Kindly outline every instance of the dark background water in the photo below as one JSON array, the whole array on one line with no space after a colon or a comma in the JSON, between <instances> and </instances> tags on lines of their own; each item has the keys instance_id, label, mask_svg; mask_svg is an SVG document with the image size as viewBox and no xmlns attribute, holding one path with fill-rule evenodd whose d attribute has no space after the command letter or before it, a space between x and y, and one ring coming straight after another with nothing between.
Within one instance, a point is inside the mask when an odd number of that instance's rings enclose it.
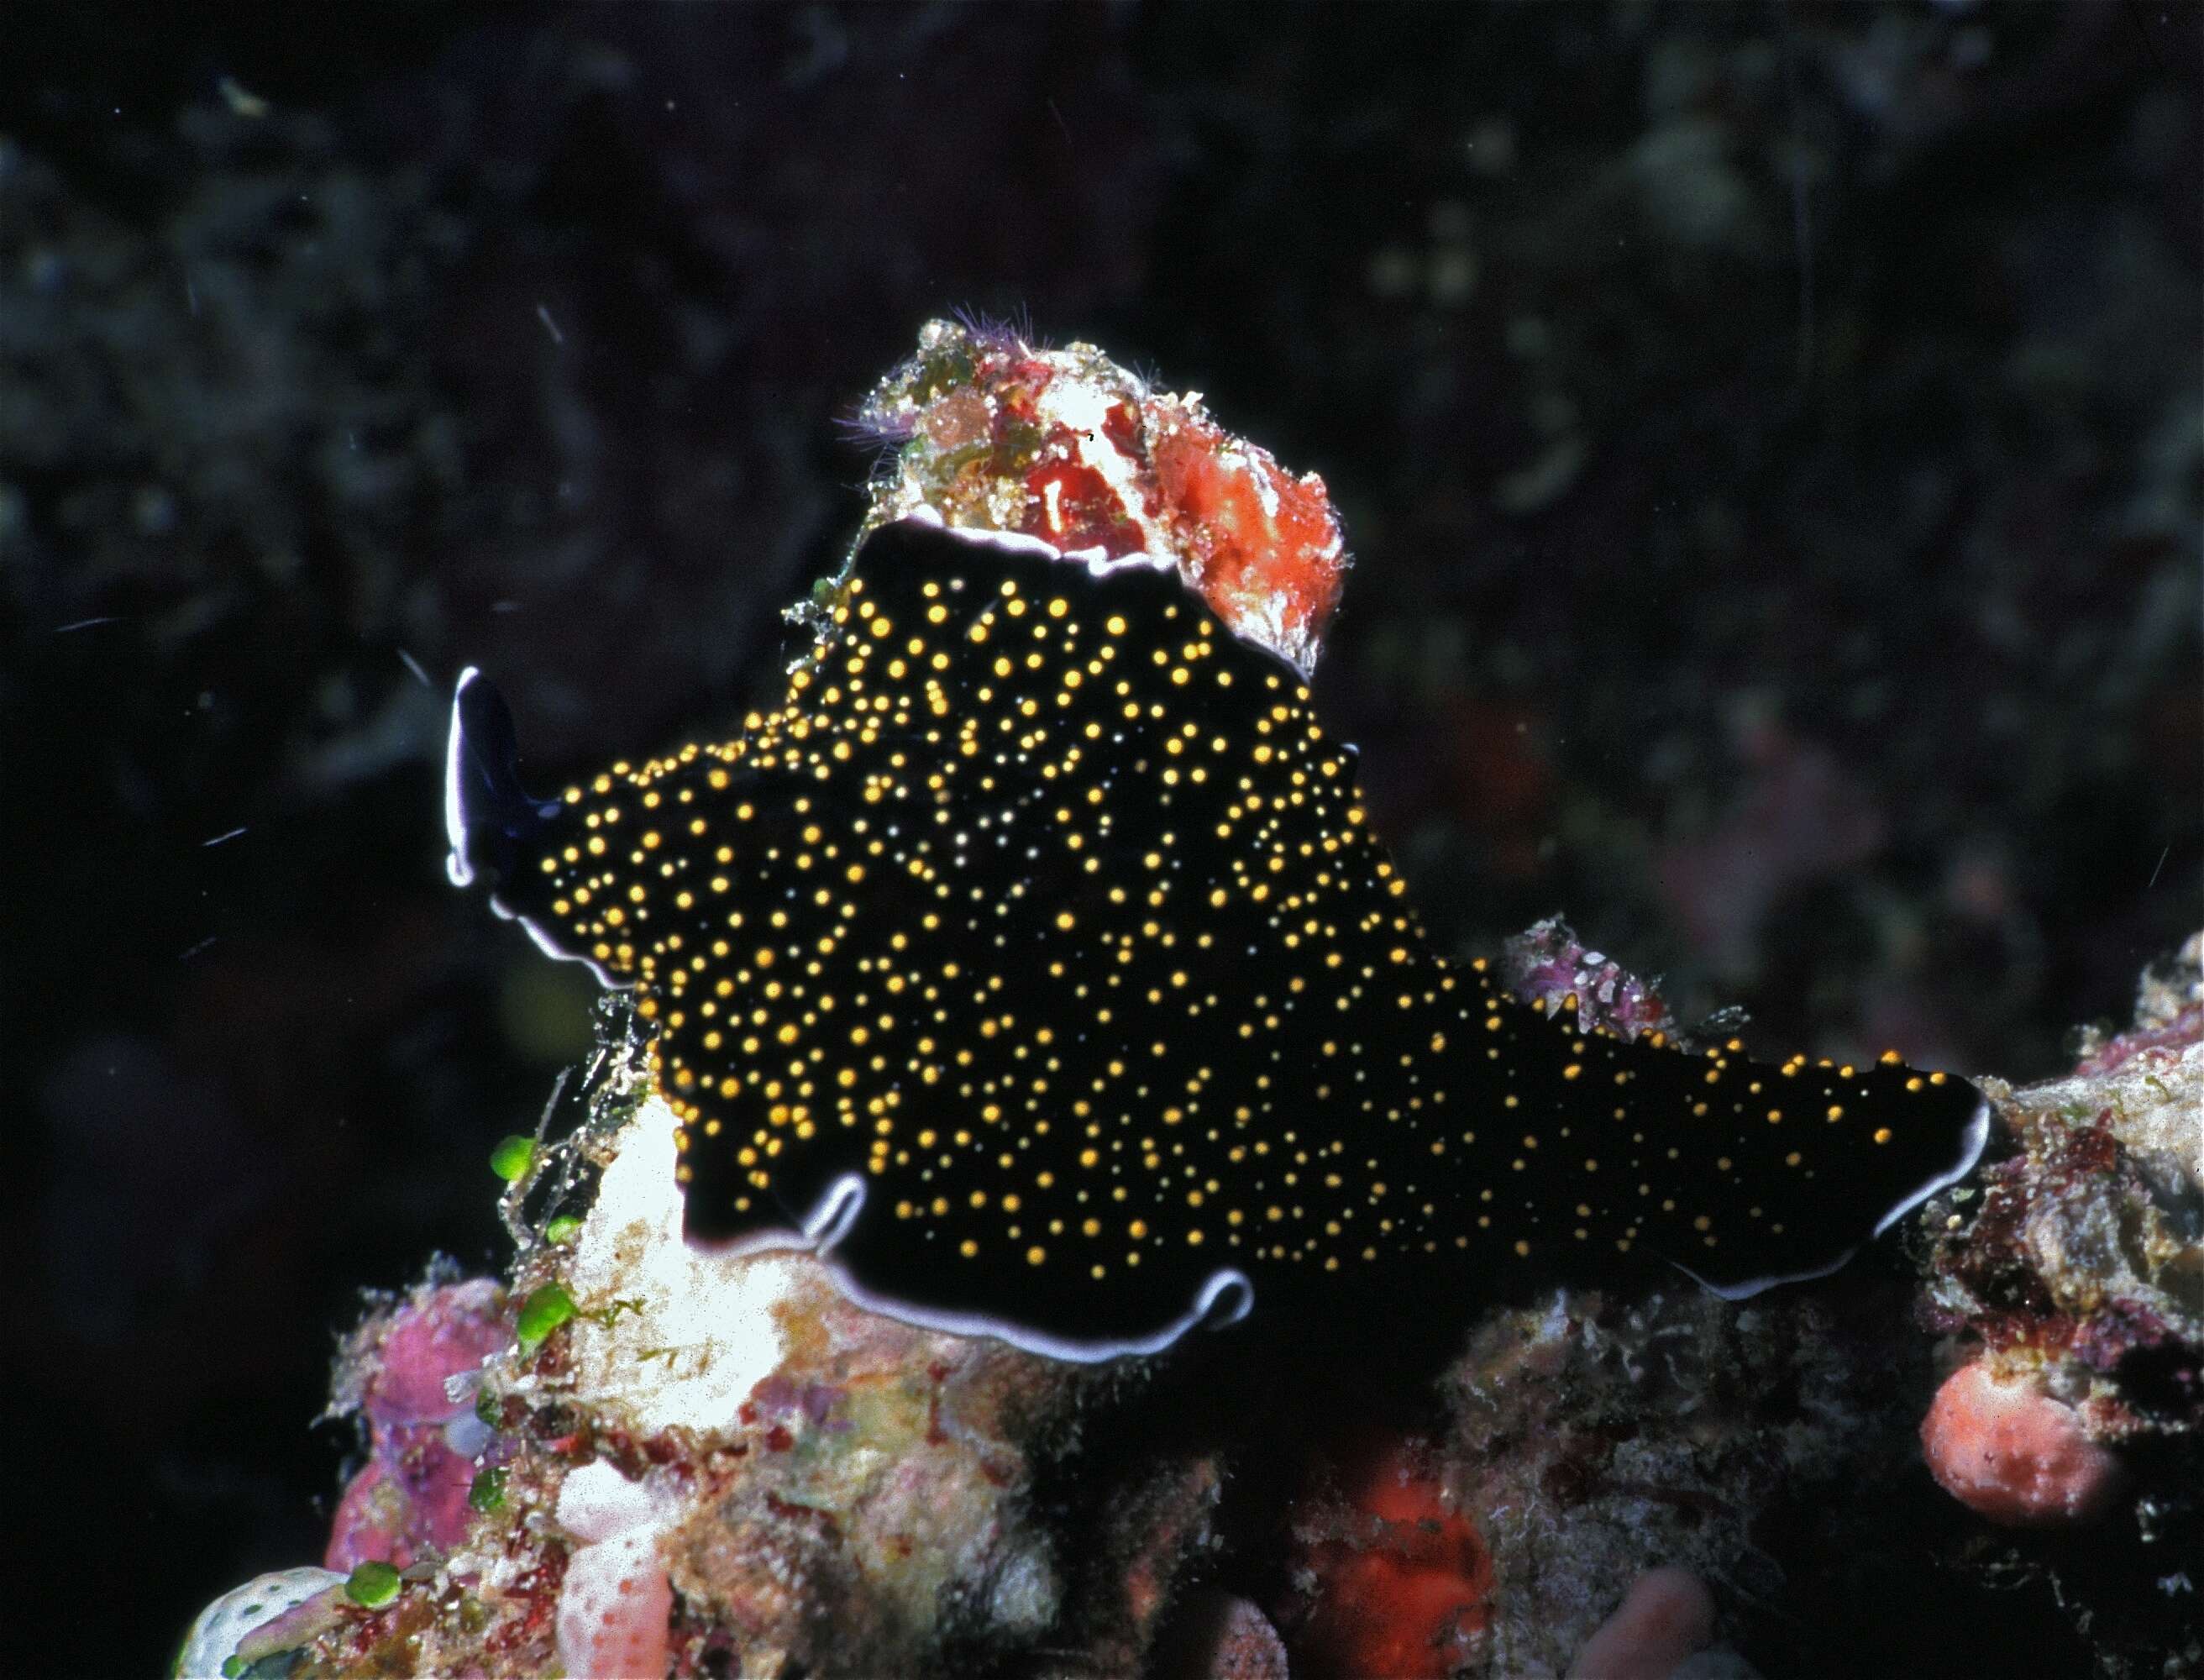
<instances>
[{"instance_id":1,"label":"dark background water","mask_svg":"<svg viewBox=\"0 0 2204 1680\"><path fill-rule=\"evenodd\" d=\"M0 1366L15 1565L0 1609L0 1673L150 1671L200 1602L256 1570L317 1558L346 1434L310 1426L359 1288L402 1286L439 1250L476 1269L500 1261L488 1149L533 1116L588 1030L578 981L444 883L436 763L449 679L477 662L512 695L540 783L725 723L775 669L781 606L838 560L870 463L837 426L928 316L962 305L1101 343L1330 484L1360 562L1318 686L1441 941L1470 951L1560 909L1591 942L1668 981L1684 1016L1745 1004L1757 1048L1875 1050L2023 1077L2057 1068L2071 1023L2123 1013L2136 969L2204 918L2198 564L2203 430L2198 9L2160 3L1939 5L677 7L7 8L0 89Z\"/></svg>"}]
</instances>

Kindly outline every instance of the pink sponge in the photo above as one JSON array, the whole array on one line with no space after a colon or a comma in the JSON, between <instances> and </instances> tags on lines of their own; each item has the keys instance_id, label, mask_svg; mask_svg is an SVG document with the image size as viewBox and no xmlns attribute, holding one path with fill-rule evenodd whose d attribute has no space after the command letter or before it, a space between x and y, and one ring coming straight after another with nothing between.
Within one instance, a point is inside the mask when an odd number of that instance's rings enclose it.
<instances>
[{"instance_id":1,"label":"pink sponge","mask_svg":"<svg viewBox=\"0 0 2204 1680\"><path fill-rule=\"evenodd\" d=\"M403 1569L426 1553L449 1553L465 1540L474 1519L468 1496L477 1469L495 1449L492 1432L472 1416L474 1380L483 1360L512 1341L512 1313L501 1288L489 1279L421 1286L402 1303L371 1316L352 1338L340 1362L338 1410L359 1412L368 1425L371 1456L347 1488L336 1514L324 1558L327 1568L346 1573L364 1561L384 1561Z\"/></svg>"},{"instance_id":2,"label":"pink sponge","mask_svg":"<svg viewBox=\"0 0 2204 1680\"><path fill-rule=\"evenodd\" d=\"M627 1534L576 1550L562 1585L557 1618L557 1646L569 1675L595 1680L622 1680L623 1677L662 1675L666 1669L672 1594L665 1570L653 1554L654 1534Z\"/></svg>"},{"instance_id":3,"label":"pink sponge","mask_svg":"<svg viewBox=\"0 0 2204 1680\"><path fill-rule=\"evenodd\" d=\"M611 1464L598 1460L570 1472L562 1487L556 1508L557 1519L576 1539L561 1588L557 1615L557 1646L566 1671L580 1680L620 1680L621 1677L663 1675L667 1666L672 1592L656 1547L678 1503L664 1488L626 1481Z\"/></svg>"},{"instance_id":4,"label":"pink sponge","mask_svg":"<svg viewBox=\"0 0 2204 1680\"><path fill-rule=\"evenodd\" d=\"M1954 1373L1939 1391L1920 1429L1924 1457L1938 1483L1976 1512L1993 1522L2011 1526L2049 1526L2089 1522L2103 1515L2120 1493L2124 1479L2118 1458L2087 1438L2077 1411L2023 1380L2000 1378L1979 1362Z\"/></svg>"}]
</instances>

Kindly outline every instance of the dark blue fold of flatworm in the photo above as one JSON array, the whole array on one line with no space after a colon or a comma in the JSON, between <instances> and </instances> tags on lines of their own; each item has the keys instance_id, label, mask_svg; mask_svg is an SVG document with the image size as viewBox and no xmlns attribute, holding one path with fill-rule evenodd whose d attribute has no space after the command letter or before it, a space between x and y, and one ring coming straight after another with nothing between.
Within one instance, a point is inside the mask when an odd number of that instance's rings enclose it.
<instances>
[{"instance_id":1,"label":"dark blue fold of flatworm","mask_svg":"<svg viewBox=\"0 0 2204 1680\"><path fill-rule=\"evenodd\" d=\"M917 1321L984 1331L1069 1357L1159 1346L1192 1323L1236 1316L1273 1280L1334 1291L1424 1289L1466 1301L1652 1254L1732 1295L1828 1270L1902 1211L1971 1167L1985 1132L1978 1095L1961 1080L1895 1065L1771 1064L1579 1031L1431 950L1360 799L1350 753L1322 733L1296 672L1234 634L1170 571L1081 562L1034 544L904 521L869 535L832 597L830 626L775 709L748 719L738 738L613 769L543 803L519 793L501 703L470 673L455 708L451 810L454 880L495 873L496 908L637 997L655 1028L658 1078L680 1119L678 1160L691 1240L821 1248L858 1298Z\"/></svg>"}]
</instances>

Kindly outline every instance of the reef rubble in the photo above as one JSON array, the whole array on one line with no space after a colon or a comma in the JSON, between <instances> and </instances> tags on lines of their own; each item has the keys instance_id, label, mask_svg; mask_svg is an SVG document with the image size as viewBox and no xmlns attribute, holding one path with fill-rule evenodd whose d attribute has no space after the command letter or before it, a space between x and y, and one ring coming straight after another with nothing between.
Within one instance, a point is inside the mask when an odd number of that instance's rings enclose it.
<instances>
[{"instance_id":1,"label":"reef rubble","mask_svg":"<svg viewBox=\"0 0 2204 1680\"><path fill-rule=\"evenodd\" d=\"M2116 1675L2204 1671L2195 1560L2204 1546L2204 932L2142 974L2130 1024L2121 1031L2086 1030L2069 1074L2018 1089L1984 1080L1998 1116L2001 1157L1922 1211L1927 1287L1918 1309L1947 1372L1920 1429L1925 1460L1940 1485L1979 1518L2013 1533L1956 1548L1953 1565L2002 1585L2043 1581L2088 1639L2101 1671Z\"/></svg>"},{"instance_id":2,"label":"reef rubble","mask_svg":"<svg viewBox=\"0 0 2204 1680\"><path fill-rule=\"evenodd\" d=\"M2075 1411L2089 1440L2114 1446L2195 1434L2204 1423L2204 934L2142 977L2132 1024L2115 1036L2090 1031L2069 1075L2017 1089L1988 1081L2007 1146L2006 1157L1984 1167L1979 1189L1952 1195L1929 1263L1932 1280L1924 1315L1931 1327L1952 1338L1955 1356L1982 1362L2006 1384L2026 1381Z\"/></svg>"}]
</instances>

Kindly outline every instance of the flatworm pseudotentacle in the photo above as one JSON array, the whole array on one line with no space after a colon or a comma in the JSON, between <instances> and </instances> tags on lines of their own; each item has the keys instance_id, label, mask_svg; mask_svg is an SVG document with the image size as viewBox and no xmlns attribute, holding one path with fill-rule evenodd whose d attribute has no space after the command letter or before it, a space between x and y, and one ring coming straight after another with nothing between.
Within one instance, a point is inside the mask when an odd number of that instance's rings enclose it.
<instances>
[{"instance_id":1,"label":"flatworm pseudotentacle","mask_svg":"<svg viewBox=\"0 0 2204 1680\"><path fill-rule=\"evenodd\" d=\"M884 1310L1077 1357L1158 1346L1194 1322L1235 1315L1270 1277L1395 1288L1409 1278L1473 1297L1543 1273L1650 1252L1733 1295L1828 1270L1898 1214L1970 1168L1985 1132L1979 1097L1964 1081L1903 1067L1755 1063L1734 1044L1701 1054L1579 1031L1431 952L1359 798L1351 754L1324 735L1295 668L1235 636L1167 568L1083 566L1045 546L905 520L874 531L840 581L820 644L738 738L612 769L548 801L519 792L502 704L471 672L456 699L450 777L453 880L495 873L495 904L552 950L637 991L661 1088L674 1107L691 1238L826 1251L855 1295Z\"/></svg>"}]
</instances>

